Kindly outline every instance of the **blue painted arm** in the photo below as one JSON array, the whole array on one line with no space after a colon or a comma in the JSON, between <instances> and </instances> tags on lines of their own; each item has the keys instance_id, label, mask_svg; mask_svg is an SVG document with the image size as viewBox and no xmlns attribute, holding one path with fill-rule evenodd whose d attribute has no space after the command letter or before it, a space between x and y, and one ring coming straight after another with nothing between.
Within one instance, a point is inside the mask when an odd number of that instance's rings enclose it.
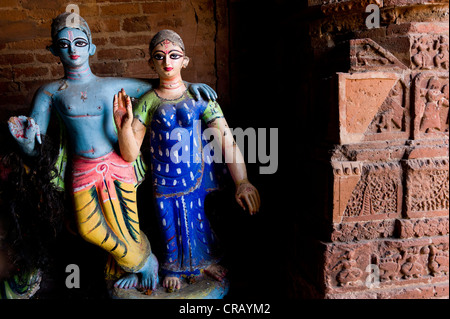
<instances>
[{"instance_id":1,"label":"blue painted arm","mask_svg":"<svg viewBox=\"0 0 450 319\"><path fill-rule=\"evenodd\" d=\"M210 100L215 101L218 97L216 92L209 86L207 84L199 83L192 83L185 81L184 81L186 85L189 89L191 93L195 95L197 100L200 100L202 95L206 97L206 100Z\"/></svg>"},{"instance_id":2,"label":"blue painted arm","mask_svg":"<svg viewBox=\"0 0 450 319\"><path fill-rule=\"evenodd\" d=\"M17 142L22 152L30 156L37 156L36 143L37 140L40 145L42 143L41 136L46 134L50 118L52 102L51 95L48 91L45 90L45 87L41 87L35 94L32 104L32 111L29 117L23 116L11 117L8 122L8 126L11 133Z\"/></svg>"},{"instance_id":3,"label":"blue painted arm","mask_svg":"<svg viewBox=\"0 0 450 319\"><path fill-rule=\"evenodd\" d=\"M137 98L139 98L149 91L156 85L155 80L145 80L130 78L122 78L118 81L120 81L116 91L115 89L115 94L123 88L129 96ZM114 80L116 81L119 79L115 78Z\"/></svg>"}]
</instances>

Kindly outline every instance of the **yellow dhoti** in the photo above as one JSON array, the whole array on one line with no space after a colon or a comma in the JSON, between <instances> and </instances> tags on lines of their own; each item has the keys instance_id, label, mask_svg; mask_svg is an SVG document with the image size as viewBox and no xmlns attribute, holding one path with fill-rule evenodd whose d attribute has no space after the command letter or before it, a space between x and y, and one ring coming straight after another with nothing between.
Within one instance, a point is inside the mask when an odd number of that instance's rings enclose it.
<instances>
[{"instance_id":1,"label":"yellow dhoti","mask_svg":"<svg viewBox=\"0 0 450 319\"><path fill-rule=\"evenodd\" d=\"M147 237L140 231L137 211L136 192L136 178L132 164L125 161L114 152L96 159L76 157L73 164L73 188L76 219L79 233L85 240L98 246L110 253L120 267L127 272L135 272L143 267L151 251Z\"/></svg>"}]
</instances>

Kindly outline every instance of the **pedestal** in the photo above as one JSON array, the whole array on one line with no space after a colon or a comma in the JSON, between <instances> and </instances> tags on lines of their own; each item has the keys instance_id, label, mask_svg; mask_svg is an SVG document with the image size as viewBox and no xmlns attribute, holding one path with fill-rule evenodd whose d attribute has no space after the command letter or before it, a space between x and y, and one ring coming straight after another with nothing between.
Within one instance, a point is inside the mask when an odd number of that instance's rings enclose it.
<instances>
[{"instance_id":1,"label":"pedestal","mask_svg":"<svg viewBox=\"0 0 450 319\"><path fill-rule=\"evenodd\" d=\"M226 278L221 282L219 282L206 275L202 275L197 277L195 282L189 284L183 279L181 285L181 289L169 293L166 288L163 287L159 284L155 291L145 290L135 288L129 289L123 289L114 287L114 280L108 280L107 285L110 296L114 299L221 299L228 293L229 287L229 282ZM162 282L162 278L160 278L160 284Z\"/></svg>"}]
</instances>

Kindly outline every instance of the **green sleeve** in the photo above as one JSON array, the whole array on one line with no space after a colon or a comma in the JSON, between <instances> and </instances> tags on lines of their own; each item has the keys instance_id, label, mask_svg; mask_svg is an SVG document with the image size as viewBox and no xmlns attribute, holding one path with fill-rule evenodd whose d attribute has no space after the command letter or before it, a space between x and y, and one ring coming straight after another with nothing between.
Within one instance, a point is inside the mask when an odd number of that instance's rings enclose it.
<instances>
[{"instance_id":1,"label":"green sleeve","mask_svg":"<svg viewBox=\"0 0 450 319\"><path fill-rule=\"evenodd\" d=\"M218 118L224 117L223 113L219 105L216 101L213 101L209 100L208 104L205 109L203 113L202 118L206 123L208 123Z\"/></svg>"},{"instance_id":2,"label":"green sleeve","mask_svg":"<svg viewBox=\"0 0 450 319\"><path fill-rule=\"evenodd\" d=\"M150 125L154 111L157 108L159 100L156 96L153 91L151 91L143 96L133 108L134 117L140 121L143 125L148 126Z\"/></svg>"}]
</instances>

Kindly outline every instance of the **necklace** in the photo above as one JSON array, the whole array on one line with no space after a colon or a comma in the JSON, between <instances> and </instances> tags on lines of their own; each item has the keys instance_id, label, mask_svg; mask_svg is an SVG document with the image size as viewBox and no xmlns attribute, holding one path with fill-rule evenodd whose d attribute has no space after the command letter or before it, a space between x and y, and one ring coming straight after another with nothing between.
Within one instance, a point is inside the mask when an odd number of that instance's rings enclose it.
<instances>
[{"instance_id":1,"label":"necklace","mask_svg":"<svg viewBox=\"0 0 450 319\"><path fill-rule=\"evenodd\" d=\"M165 89L169 89L171 90L180 88L180 87L185 84L181 81L179 80L175 82L162 82L161 81L160 86Z\"/></svg>"},{"instance_id":2,"label":"necklace","mask_svg":"<svg viewBox=\"0 0 450 319\"><path fill-rule=\"evenodd\" d=\"M181 99L183 97L187 97L187 87L178 97L172 98L166 98L162 97L158 94L157 89L154 89L154 92L159 99L163 101L175 101Z\"/></svg>"}]
</instances>

